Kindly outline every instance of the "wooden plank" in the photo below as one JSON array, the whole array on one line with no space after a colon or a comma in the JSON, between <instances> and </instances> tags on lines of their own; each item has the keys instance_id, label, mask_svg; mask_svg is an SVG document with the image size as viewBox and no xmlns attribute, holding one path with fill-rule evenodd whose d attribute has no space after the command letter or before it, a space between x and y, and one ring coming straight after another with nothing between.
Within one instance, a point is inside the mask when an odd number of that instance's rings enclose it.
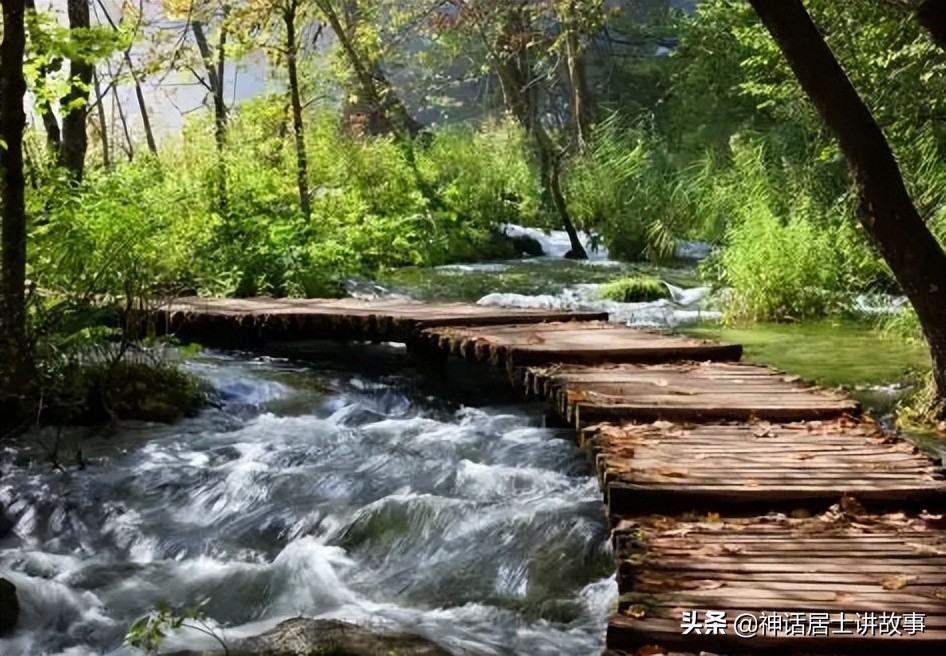
<instances>
[{"instance_id":1,"label":"wooden plank","mask_svg":"<svg viewBox=\"0 0 946 656\"><path fill-rule=\"evenodd\" d=\"M803 506L822 510L846 495L864 503L935 507L946 505L946 479L939 464L899 438L879 431L875 425L844 418L824 422L768 423L685 425L662 422L648 424L598 425L583 432L582 445L593 453L609 510L614 515L635 515L686 510L722 511L761 506L790 510Z\"/></svg>"},{"instance_id":2,"label":"wooden plank","mask_svg":"<svg viewBox=\"0 0 946 656\"><path fill-rule=\"evenodd\" d=\"M729 653L811 653L918 654L940 653L946 642L946 532L928 527L924 519L898 515L858 517L856 523L835 512L806 520L790 520L777 516L711 522L677 521L661 517L617 521L614 538L619 567L618 583L621 594L618 613L609 622L607 647L632 651L646 645L696 653L702 650ZM746 639L735 634L730 621L744 612L759 617L763 613L789 617L827 612L832 629L828 635L773 633ZM842 611L845 615L845 630L852 629L857 613L924 613L925 631L915 635L837 634ZM685 633L681 626L684 611L704 614L707 610L725 611L729 621L727 634Z\"/></svg>"},{"instance_id":3,"label":"wooden plank","mask_svg":"<svg viewBox=\"0 0 946 656\"><path fill-rule=\"evenodd\" d=\"M246 341L276 339L333 339L409 341L425 328L435 326L464 325L488 325L513 321L522 324L553 322L607 320L607 313L593 312L568 312L524 309L500 309L462 303L423 303L407 299L274 299L270 298L218 299L182 298L152 308L142 314L156 320L158 328L195 341Z\"/></svg>"},{"instance_id":4,"label":"wooden plank","mask_svg":"<svg viewBox=\"0 0 946 656\"><path fill-rule=\"evenodd\" d=\"M569 364L542 368L528 368L525 377L526 390L548 399L565 418L579 427L598 422L624 420L651 421L663 419L682 421L750 420L754 418L788 422L809 419L832 418L845 414L856 414L860 409L855 402L837 393L811 388L795 378L765 367L717 362L648 365L612 364L590 367Z\"/></svg>"},{"instance_id":5,"label":"wooden plank","mask_svg":"<svg viewBox=\"0 0 946 656\"><path fill-rule=\"evenodd\" d=\"M560 363L600 364L606 362L664 362L678 360L738 360L742 353L742 345L727 345L695 339L669 336L605 322L552 322L540 324L516 324L511 316L508 324L491 326L438 327L425 330L420 337L432 346L471 360L490 361L494 366L512 368Z\"/></svg>"}]
</instances>

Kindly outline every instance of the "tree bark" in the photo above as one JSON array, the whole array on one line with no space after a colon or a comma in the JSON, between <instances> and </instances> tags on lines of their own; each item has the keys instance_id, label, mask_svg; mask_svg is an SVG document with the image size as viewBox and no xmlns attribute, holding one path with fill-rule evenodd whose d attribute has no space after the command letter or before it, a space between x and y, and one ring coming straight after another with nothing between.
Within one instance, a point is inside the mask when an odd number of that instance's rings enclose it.
<instances>
[{"instance_id":1,"label":"tree bark","mask_svg":"<svg viewBox=\"0 0 946 656\"><path fill-rule=\"evenodd\" d=\"M146 103L141 85L140 80L135 70L133 62L130 56L131 45L123 53L125 64L128 68L134 84L136 98L149 151L153 154L157 155L157 148ZM97 0L99 5L106 20L113 29L118 30L118 27L110 15L102 0ZM139 12L143 12L143 7L141 2L139 2Z\"/></svg>"},{"instance_id":2,"label":"tree bark","mask_svg":"<svg viewBox=\"0 0 946 656\"><path fill-rule=\"evenodd\" d=\"M3 396L21 389L29 360L26 338L26 305L25 301L27 236L25 205L25 184L23 154L23 136L26 120L23 103L26 91L24 72L25 34L25 0L2 0L3 36L0 45L0 137L6 145L0 149L0 177L2 205L2 229L0 233L2 268L2 311L0 315L0 357L3 363Z\"/></svg>"},{"instance_id":3,"label":"tree bark","mask_svg":"<svg viewBox=\"0 0 946 656\"><path fill-rule=\"evenodd\" d=\"M563 23L567 73L569 85L569 105L577 141L580 149L584 150L589 143L591 127L594 120L594 102L588 85L586 61L580 35L573 24L572 16L576 15L577 9L573 1L569 6L570 14Z\"/></svg>"},{"instance_id":4,"label":"tree bark","mask_svg":"<svg viewBox=\"0 0 946 656\"><path fill-rule=\"evenodd\" d=\"M917 211L907 191L899 168L883 132L851 83L810 17L801 0L750 0L751 4L785 56L804 90L826 124L836 135L856 181L859 197L858 218L873 239L916 311L932 355L934 379L938 401L946 400L946 254Z\"/></svg>"},{"instance_id":5,"label":"tree bark","mask_svg":"<svg viewBox=\"0 0 946 656\"><path fill-rule=\"evenodd\" d=\"M297 9L297 0L290 0L286 6L283 15L286 31L286 46L288 77L296 154L297 172L297 183L301 210L306 221L311 220L311 202L308 185L308 167L305 142L303 115L299 86L297 66L298 47L295 24Z\"/></svg>"},{"instance_id":6,"label":"tree bark","mask_svg":"<svg viewBox=\"0 0 946 656\"><path fill-rule=\"evenodd\" d=\"M216 61L206 37L203 24L199 21L192 21L191 25L200 54L204 63L213 104L215 125L215 142L217 151L216 192L216 205L221 214L225 213L227 206L227 172L225 158L225 153L227 134L227 112L224 93L225 52L227 37L226 15L228 7L224 6L224 17L217 46Z\"/></svg>"},{"instance_id":7,"label":"tree bark","mask_svg":"<svg viewBox=\"0 0 946 656\"><path fill-rule=\"evenodd\" d=\"M315 0L315 4L319 8L338 39L358 82L362 96L362 101L368 105L372 114L369 124L369 132L382 133L404 131L413 138L423 129L423 125L412 116L379 66L368 63L358 50L351 35L334 6L332 0ZM352 14L358 14L355 8Z\"/></svg>"},{"instance_id":8,"label":"tree bark","mask_svg":"<svg viewBox=\"0 0 946 656\"><path fill-rule=\"evenodd\" d=\"M58 161L61 144L61 133L58 120L46 93L42 93L42 88L45 84L47 76L50 71L48 66L44 64L39 68L38 73L39 82L37 84L38 88L36 108L42 120L47 139L47 145L48 151L53 159ZM25 0L25 10L35 12L35 0ZM58 70L62 62L57 58L53 63L52 69Z\"/></svg>"},{"instance_id":9,"label":"tree bark","mask_svg":"<svg viewBox=\"0 0 946 656\"><path fill-rule=\"evenodd\" d=\"M94 72L93 77L93 82L96 99L97 110L100 134L103 152L103 164L106 169L111 169L111 163L108 130L104 107L104 100L100 87L98 75Z\"/></svg>"},{"instance_id":10,"label":"tree bark","mask_svg":"<svg viewBox=\"0 0 946 656\"><path fill-rule=\"evenodd\" d=\"M60 151L60 163L68 170L75 181L82 181L85 159L88 146L86 123L88 111L88 96L95 66L81 54L70 59L70 73L71 83L70 88L62 100L63 109L62 132L62 143ZM89 0L68 0L67 8L70 30L88 29L90 25Z\"/></svg>"},{"instance_id":11,"label":"tree bark","mask_svg":"<svg viewBox=\"0 0 946 656\"><path fill-rule=\"evenodd\" d=\"M935 43L946 50L946 4L941 0L923 0L917 8L917 17L921 25L928 30Z\"/></svg>"},{"instance_id":12,"label":"tree bark","mask_svg":"<svg viewBox=\"0 0 946 656\"><path fill-rule=\"evenodd\" d=\"M571 249L566 256L573 259L587 259L587 253L579 238L567 208L567 202L561 187L560 175L562 155L540 120L536 85L530 83L536 78L527 53L510 45L516 41L516 36L524 30L521 17L510 11L501 37L504 43L500 43L493 58L507 104L517 120L530 137L539 165L544 197L558 216L569 238Z\"/></svg>"}]
</instances>

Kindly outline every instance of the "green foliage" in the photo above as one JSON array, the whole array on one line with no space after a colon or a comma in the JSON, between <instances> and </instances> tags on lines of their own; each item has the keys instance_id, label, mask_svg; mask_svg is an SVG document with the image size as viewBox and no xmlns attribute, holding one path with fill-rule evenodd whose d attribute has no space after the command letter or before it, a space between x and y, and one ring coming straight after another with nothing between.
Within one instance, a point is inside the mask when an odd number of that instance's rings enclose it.
<instances>
[{"instance_id":1,"label":"green foliage","mask_svg":"<svg viewBox=\"0 0 946 656\"><path fill-rule=\"evenodd\" d=\"M212 637L222 646L225 654L230 654L225 642L209 624L200 610L196 608L189 608L177 611L165 603L160 603L157 608L147 615L135 621L128 630L125 639L126 644L139 649L150 655L159 653L162 644L168 633L185 627L194 629Z\"/></svg>"},{"instance_id":2,"label":"green foliage","mask_svg":"<svg viewBox=\"0 0 946 656\"><path fill-rule=\"evenodd\" d=\"M341 135L336 120L323 113L312 118L308 136L313 218L307 224L299 209L290 131L282 102L274 97L244 103L231 119L227 164L229 197L226 216L218 215L213 201L216 158L209 117L198 117L186 126L184 142L166 144L158 158L140 157L109 172L91 172L79 190L68 189L58 179L49 179L28 198L32 219L30 275L41 289L85 297L139 298L151 294L199 293L217 295L336 296L342 279L357 273L372 275L385 268L511 256L510 246L497 235L500 222L529 220L537 212L539 191L521 133L506 123L491 123L480 129L451 128L433 133L430 144L413 143L407 146L391 138L351 139Z\"/></svg>"},{"instance_id":3,"label":"green foliage","mask_svg":"<svg viewBox=\"0 0 946 656\"><path fill-rule=\"evenodd\" d=\"M573 161L567 180L570 207L577 223L601 231L613 256L637 261L646 256L654 260L666 259L672 254L676 237L685 232L691 215L688 179L680 174L671 161L661 140L648 125L627 123L616 113L596 127L590 152Z\"/></svg>"},{"instance_id":4,"label":"green foliage","mask_svg":"<svg viewBox=\"0 0 946 656\"><path fill-rule=\"evenodd\" d=\"M603 285L598 291L598 298L620 302L649 302L668 297L668 289L659 279L651 277L629 277L616 280Z\"/></svg>"}]
</instances>

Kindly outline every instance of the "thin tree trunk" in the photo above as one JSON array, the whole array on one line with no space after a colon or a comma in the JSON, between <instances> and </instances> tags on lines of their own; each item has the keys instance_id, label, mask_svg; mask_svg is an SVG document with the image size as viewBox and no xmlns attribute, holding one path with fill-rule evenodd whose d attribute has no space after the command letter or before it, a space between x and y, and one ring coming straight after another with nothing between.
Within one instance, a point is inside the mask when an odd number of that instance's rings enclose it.
<instances>
[{"instance_id":1,"label":"thin tree trunk","mask_svg":"<svg viewBox=\"0 0 946 656\"><path fill-rule=\"evenodd\" d=\"M125 140L126 147L125 149L129 162L133 161L134 157L134 148L126 118L124 112L118 92L117 85L112 84L111 89L113 100ZM114 77L112 72L110 63L106 62L110 77Z\"/></svg>"},{"instance_id":2,"label":"thin tree trunk","mask_svg":"<svg viewBox=\"0 0 946 656\"><path fill-rule=\"evenodd\" d=\"M61 133L59 123L50 101L43 89L50 71L48 65L39 66L37 87L39 87L37 95L37 103L36 107L43 123L47 138L47 148L54 161L58 161L61 144ZM35 12L35 0L25 0L26 10ZM52 67L56 71L61 65L61 60L57 58Z\"/></svg>"},{"instance_id":3,"label":"thin tree trunk","mask_svg":"<svg viewBox=\"0 0 946 656\"><path fill-rule=\"evenodd\" d=\"M228 9L224 6L224 19L221 25L216 56L212 53L202 22L192 21L191 25L195 40L204 63L212 100L214 112L215 130L214 134L217 153L216 190L216 201L218 209L222 215L227 209L227 172L225 158L227 123L227 111L225 103L224 86L225 52L227 37L226 14Z\"/></svg>"},{"instance_id":4,"label":"thin tree trunk","mask_svg":"<svg viewBox=\"0 0 946 656\"><path fill-rule=\"evenodd\" d=\"M929 32L934 41L942 48L946 49L946 4L941 0L923 0L920 4L917 10L917 17L919 21Z\"/></svg>"},{"instance_id":5,"label":"thin tree trunk","mask_svg":"<svg viewBox=\"0 0 946 656\"><path fill-rule=\"evenodd\" d=\"M571 249L566 256L575 259L587 259L587 253L579 238L567 208L567 203L561 185L561 154L540 119L537 92L530 83L534 78L534 72L526 54L518 50L512 54L499 54L507 51L501 46L493 59L505 97L514 116L530 137L539 165L544 197L558 216L569 238ZM505 43L512 43L516 34L522 31L521 17L510 15L503 36Z\"/></svg>"},{"instance_id":6,"label":"thin tree trunk","mask_svg":"<svg viewBox=\"0 0 946 656\"><path fill-rule=\"evenodd\" d=\"M295 23L297 6L296 1L291 0L283 14L286 31L286 39L288 78L289 83L297 166L297 183L301 210L306 221L311 220L311 202L308 186L308 168L305 141L302 104L300 96L297 66L298 48Z\"/></svg>"},{"instance_id":7,"label":"thin tree trunk","mask_svg":"<svg viewBox=\"0 0 946 656\"><path fill-rule=\"evenodd\" d=\"M569 13L563 22L566 62L569 87L569 104L576 137L580 149L585 149L589 141L591 126L594 120L594 102L588 86L586 61L581 37L574 24L574 17L579 13L575 2L570 2L568 9Z\"/></svg>"},{"instance_id":8,"label":"thin tree trunk","mask_svg":"<svg viewBox=\"0 0 946 656\"><path fill-rule=\"evenodd\" d=\"M27 86L24 75L25 29L25 0L2 0L3 36L0 45L0 136L6 145L0 149L0 197L2 201L2 230L0 234L2 267L2 295L3 307L0 313L0 356L4 364L3 395L20 390L27 374L30 360L26 340L26 308L25 299L27 238L25 204L25 185L23 151L23 136L26 120L23 104Z\"/></svg>"},{"instance_id":9,"label":"thin tree trunk","mask_svg":"<svg viewBox=\"0 0 946 656\"><path fill-rule=\"evenodd\" d=\"M103 164L106 169L111 169L111 161L109 147L109 138L102 94L97 73L93 74L94 91L95 91L100 134L103 152Z\"/></svg>"},{"instance_id":10,"label":"thin tree trunk","mask_svg":"<svg viewBox=\"0 0 946 656\"><path fill-rule=\"evenodd\" d=\"M86 130L86 123L88 111L88 96L94 70L94 65L80 56L70 58L70 77L72 81L69 90L63 99L62 143L60 151L60 162L70 173L74 180L81 181L83 174L88 142ZM70 29L86 29L90 27L89 0L68 0L67 9Z\"/></svg>"},{"instance_id":11,"label":"thin tree trunk","mask_svg":"<svg viewBox=\"0 0 946 656\"><path fill-rule=\"evenodd\" d=\"M315 4L319 8L338 39L349 63L355 73L362 95L362 101L368 104L374 115L374 132L406 131L412 137L423 129L423 125L410 114L406 106L399 97L379 66L367 63L359 52L349 31L343 23L331 0L315 0Z\"/></svg>"},{"instance_id":12,"label":"thin tree trunk","mask_svg":"<svg viewBox=\"0 0 946 656\"><path fill-rule=\"evenodd\" d=\"M131 46L124 50L123 56L125 63L128 68L134 84L136 98L149 151L153 154L157 155L157 148L144 95L139 78L137 74L132 60L130 56ZM102 0L97 0L106 20L113 29L117 30L118 27L111 17ZM142 3L139 3L139 12L143 11Z\"/></svg>"},{"instance_id":13,"label":"thin tree trunk","mask_svg":"<svg viewBox=\"0 0 946 656\"><path fill-rule=\"evenodd\" d=\"M876 244L916 311L932 355L934 378L939 401L946 401L946 254L917 211L905 187L901 172L883 133L824 40L800 0L750 0L751 4L783 53L803 88L826 124L837 136L842 150L853 172L859 195L859 220Z\"/></svg>"}]
</instances>

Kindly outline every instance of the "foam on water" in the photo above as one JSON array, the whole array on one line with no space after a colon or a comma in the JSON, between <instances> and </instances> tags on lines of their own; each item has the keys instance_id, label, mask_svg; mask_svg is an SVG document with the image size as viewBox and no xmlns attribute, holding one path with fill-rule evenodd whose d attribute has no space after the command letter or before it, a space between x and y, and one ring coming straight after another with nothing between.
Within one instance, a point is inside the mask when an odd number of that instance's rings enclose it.
<instances>
[{"instance_id":1,"label":"foam on water","mask_svg":"<svg viewBox=\"0 0 946 656\"><path fill-rule=\"evenodd\" d=\"M16 635L0 641L3 656L132 654L120 644L129 624L164 600L183 607L200 605L230 640L259 633L297 614L335 618L421 633L458 654L590 654L602 650L605 623L616 593L599 492L586 457L561 433L538 426L539 418L516 408L453 408L428 404L409 380L372 378L337 371L320 373L286 361L210 354L190 364L223 392L224 407L172 427L142 426L85 444L87 469L63 474L41 464L41 453L3 451L0 496L16 522L15 534L0 541L0 569L15 583L23 611ZM187 631L169 637L167 648L213 648L213 641ZM278 410L288 397L299 401L292 414ZM31 457L38 458L32 467L19 465Z\"/></svg>"}]
</instances>

